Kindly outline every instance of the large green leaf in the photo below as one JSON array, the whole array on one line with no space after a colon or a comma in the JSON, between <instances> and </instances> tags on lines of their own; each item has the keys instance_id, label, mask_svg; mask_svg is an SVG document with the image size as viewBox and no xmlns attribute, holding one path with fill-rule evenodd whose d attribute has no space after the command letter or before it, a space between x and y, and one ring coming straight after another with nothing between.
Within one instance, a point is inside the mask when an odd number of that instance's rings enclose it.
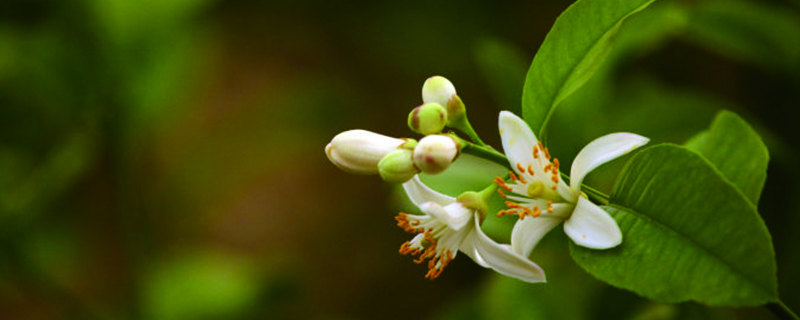
<instances>
[{"instance_id":1,"label":"large green leaf","mask_svg":"<svg viewBox=\"0 0 800 320\"><path fill-rule=\"evenodd\" d=\"M734 113L727 111L723 111L718 114L709 130L699 134L686 143L686 147L698 152L712 162L723 175L741 190L754 204L758 204L759 198L766 179L766 172L769 159L768 150L758 134L742 119Z\"/></svg>"},{"instance_id":2,"label":"large green leaf","mask_svg":"<svg viewBox=\"0 0 800 320\"><path fill-rule=\"evenodd\" d=\"M710 305L753 306L777 300L776 268L770 236L754 205L732 184L720 174L708 160L686 148L673 145L659 145L647 149L634 156L623 171L610 199L610 205L603 208L615 218L623 233L623 241L620 246L607 250L593 250L573 245L570 250L574 260L592 275L615 286L631 290L643 296L663 302L675 302L693 300Z\"/></svg>"},{"instance_id":3,"label":"large green leaf","mask_svg":"<svg viewBox=\"0 0 800 320\"><path fill-rule=\"evenodd\" d=\"M619 29L623 21L629 16L643 9L655 0L579 0L572 5L558 18L539 49L528 71L523 91L522 108L523 116L531 127L542 137L548 119L557 105L586 82L599 67L610 52L612 39Z\"/></svg>"}]
</instances>

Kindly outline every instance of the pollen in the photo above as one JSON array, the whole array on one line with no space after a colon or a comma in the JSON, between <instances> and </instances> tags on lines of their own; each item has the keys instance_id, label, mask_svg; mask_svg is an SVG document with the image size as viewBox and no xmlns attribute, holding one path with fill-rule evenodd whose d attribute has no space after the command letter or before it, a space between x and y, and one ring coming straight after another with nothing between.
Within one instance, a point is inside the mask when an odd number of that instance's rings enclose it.
<instances>
[{"instance_id":1,"label":"pollen","mask_svg":"<svg viewBox=\"0 0 800 320\"><path fill-rule=\"evenodd\" d=\"M532 167L532 164L529 164L529 166L527 168L530 175L533 176L535 175L535 172Z\"/></svg>"},{"instance_id":2,"label":"pollen","mask_svg":"<svg viewBox=\"0 0 800 320\"><path fill-rule=\"evenodd\" d=\"M538 145L534 145L533 149L532 154L535 160L539 158L539 149Z\"/></svg>"},{"instance_id":3,"label":"pollen","mask_svg":"<svg viewBox=\"0 0 800 320\"><path fill-rule=\"evenodd\" d=\"M506 198L507 198L507 195L504 193L503 192L501 189L497 189L497 191L500 195L501 197Z\"/></svg>"}]
</instances>

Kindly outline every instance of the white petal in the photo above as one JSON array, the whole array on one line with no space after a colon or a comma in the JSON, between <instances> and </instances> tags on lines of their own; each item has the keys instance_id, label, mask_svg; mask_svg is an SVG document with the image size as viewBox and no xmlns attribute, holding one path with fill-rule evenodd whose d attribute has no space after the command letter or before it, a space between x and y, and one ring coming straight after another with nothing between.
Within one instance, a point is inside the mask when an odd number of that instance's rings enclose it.
<instances>
[{"instance_id":1,"label":"white petal","mask_svg":"<svg viewBox=\"0 0 800 320\"><path fill-rule=\"evenodd\" d=\"M573 205L566 203L556 203L552 205L553 209L553 213L544 211L542 215L538 217L527 217L517 221L512 231L511 238L511 250L525 257L529 257L531 253L540 240L551 230L560 223L565 220L574 209Z\"/></svg>"},{"instance_id":2,"label":"white petal","mask_svg":"<svg viewBox=\"0 0 800 320\"><path fill-rule=\"evenodd\" d=\"M585 176L592 170L605 163L630 152L635 149L648 143L650 139L631 133L613 133L596 139L584 147L575 158L572 165L570 173L571 180L570 187L574 190L579 191L582 182Z\"/></svg>"},{"instance_id":3,"label":"white petal","mask_svg":"<svg viewBox=\"0 0 800 320\"><path fill-rule=\"evenodd\" d=\"M511 236L511 250L519 254L524 257L528 257L540 240L551 230L564 220L554 217L549 217L541 216L539 217L527 217L518 221L513 228Z\"/></svg>"},{"instance_id":4,"label":"white petal","mask_svg":"<svg viewBox=\"0 0 800 320\"><path fill-rule=\"evenodd\" d=\"M421 182L418 175L416 175L410 180L402 185L403 186L408 196L413 203L419 207L424 203L429 202L433 202L443 206L453 203L456 199L440 193L430 188Z\"/></svg>"},{"instance_id":5,"label":"white petal","mask_svg":"<svg viewBox=\"0 0 800 320\"><path fill-rule=\"evenodd\" d=\"M452 229L456 231L461 230L473 218L473 214L472 210L465 208L461 203L455 202L447 206L443 207L436 203L432 202L426 202L418 207L425 213L447 224L448 228Z\"/></svg>"},{"instance_id":6,"label":"white petal","mask_svg":"<svg viewBox=\"0 0 800 320\"><path fill-rule=\"evenodd\" d=\"M504 152L507 157L512 168L518 173L520 173L516 166L519 163L526 167L534 162L533 153L533 148L538 140L526 122L512 113L507 111L501 111L499 117L499 128Z\"/></svg>"},{"instance_id":7,"label":"white petal","mask_svg":"<svg viewBox=\"0 0 800 320\"><path fill-rule=\"evenodd\" d=\"M486 236L482 231L478 222L478 217L476 212L475 219L475 227L474 232L476 236L474 243L475 249L477 253L489 267L501 274L512 277L528 282L546 282L544 271L540 267L528 259L508 249L501 246Z\"/></svg>"},{"instance_id":8,"label":"white petal","mask_svg":"<svg viewBox=\"0 0 800 320\"><path fill-rule=\"evenodd\" d=\"M479 265L485 268L489 268L489 266L477 252L475 245L475 242L478 235L474 232L469 232L462 242L459 250L468 256Z\"/></svg>"},{"instance_id":9,"label":"white petal","mask_svg":"<svg viewBox=\"0 0 800 320\"><path fill-rule=\"evenodd\" d=\"M580 197L572 215L564 224L564 231L576 244L593 249L606 249L614 247L620 244L622 240L622 234L616 222L607 212L584 197Z\"/></svg>"},{"instance_id":10,"label":"white petal","mask_svg":"<svg viewBox=\"0 0 800 320\"><path fill-rule=\"evenodd\" d=\"M336 135L326 147L325 150L328 157L331 162L341 169L348 172L359 174L377 174L379 170L377 166L379 162L385 155L394 150L406 141L390 137L364 130L349 130Z\"/></svg>"}]
</instances>

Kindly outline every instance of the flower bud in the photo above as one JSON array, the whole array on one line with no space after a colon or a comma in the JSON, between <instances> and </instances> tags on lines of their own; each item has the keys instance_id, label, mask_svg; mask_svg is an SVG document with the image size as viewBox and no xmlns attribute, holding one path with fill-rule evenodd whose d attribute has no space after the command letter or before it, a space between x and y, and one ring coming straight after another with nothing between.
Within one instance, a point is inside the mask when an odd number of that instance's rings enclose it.
<instances>
[{"instance_id":1,"label":"flower bud","mask_svg":"<svg viewBox=\"0 0 800 320\"><path fill-rule=\"evenodd\" d=\"M390 183L403 183L411 179L415 175L420 171L415 167L413 159L413 151L406 149L398 149L389 153L378 163L379 173L383 180Z\"/></svg>"},{"instance_id":2,"label":"flower bud","mask_svg":"<svg viewBox=\"0 0 800 320\"><path fill-rule=\"evenodd\" d=\"M447 106L448 102L455 93L456 95L456 90L451 82L442 76L434 76L427 79L424 84L422 90L423 103L437 103L443 106Z\"/></svg>"},{"instance_id":3,"label":"flower bud","mask_svg":"<svg viewBox=\"0 0 800 320\"><path fill-rule=\"evenodd\" d=\"M447 112L444 106L437 103L426 103L413 109L408 118L408 126L413 131L425 135L433 134L441 132L444 128L447 122Z\"/></svg>"},{"instance_id":4,"label":"flower bud","mask_svg":"<svg viewBox=\"0 0 800 320\"><path fill-rule=\"evenodd\" d=\"M458 155L459 151L457 144L451 137L443 135L430 135L420 140L414 151L414 163L418 169L427 174L436 174L441 172L448 168Z\"/></svg>"},{"instance_id":5,"label":"flower bud","mask_svg":"<svg viewBox=\"0 0 800 320\"><path fill-rule=\"evenodd\" d=\"M381 159L389 153L404 144L405 140L393 138L363 130L350 130L341 133L334 137L332 141L325 148L326 153L330 161L342 170L352 173L361 174L374 174L378 173L378 164Z\"/></svg>"}]
</instances>

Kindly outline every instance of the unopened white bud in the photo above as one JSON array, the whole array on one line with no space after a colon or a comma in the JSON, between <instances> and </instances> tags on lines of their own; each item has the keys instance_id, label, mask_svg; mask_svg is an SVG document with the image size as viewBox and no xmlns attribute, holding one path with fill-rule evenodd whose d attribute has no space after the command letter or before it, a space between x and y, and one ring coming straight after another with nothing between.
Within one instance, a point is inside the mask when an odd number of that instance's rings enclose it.
<instances>
[{"instance_id":1,"label":"unopened white bud","mask_svg":"<svg viewBox=\"0 0 800 320\"><path fill-rule=\"evenodd\" d=\"M422 90L423 103L437 103L443 106L447 106L449 101L456 92L455 88L449 80L441 76L434 76L427 79L424 84Z\"/></svg>"},{"instance_id":2,"label":"unopened white bud","mask_svg":"<svg viewBox=\"0 0 800 320\"><path fill-rule=\"evenodd\" d=\"M380 175L383 180L390 183L403 183L411 179L415 175L421 171L415 167L413 160L413 151L411 150L400 148L389 153L379 162L378 166Z\"/></svg>"},{"instance_id":3,"label":"unopened white bud","mask_svg":"<svg viewBox=\"0 0 800 320\"><path fill-rule=\"evenodd\" d=\"M414 163L418 169L427 174L436 174L446 170L459 154L458 146L455 141L451 137L443 135L429 135L419 141L414 150Z\"/></svg>"},{"instance_id":4,"label":"unopened white bud","mask_svg":"<svg viewBox=\"0 0 800 320\"><path fill-rule=\"evenodd\" d=\"M378 174L378 162L389 153L405 143L405 140L390 137L363 130L350 130L341 133L334 137L332 141L325 148L326 153L330 161L342 170L352 173L361 174Z\"/></svg>"}]
</instances>

